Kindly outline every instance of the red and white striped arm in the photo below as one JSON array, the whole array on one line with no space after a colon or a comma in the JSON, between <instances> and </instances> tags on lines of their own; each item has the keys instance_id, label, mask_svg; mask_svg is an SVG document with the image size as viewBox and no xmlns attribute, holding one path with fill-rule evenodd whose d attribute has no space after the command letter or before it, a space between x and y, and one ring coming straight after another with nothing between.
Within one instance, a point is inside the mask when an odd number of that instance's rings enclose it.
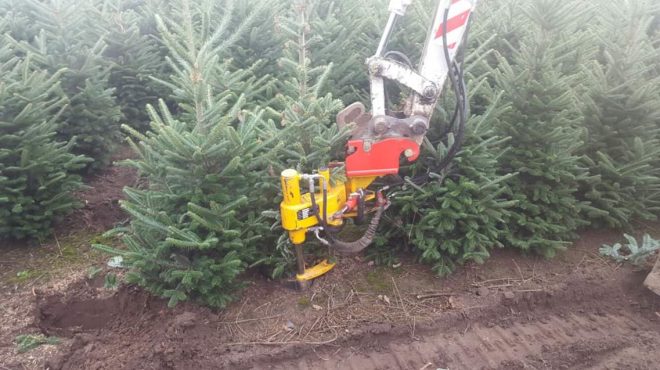
<instances>
[{"instance_id":1,"label":"red and white striped arm","mask_svg":"<svg viewBox=\"0 0 660 370\"><path fill-rule=\"evenodd\" d=\"M443 41L444 31L446 28L447 49L449 56L449 60L453 61L460 46L470 17L476 6L477 0L443 0L437 8L430 34L428 34L419 69L419 74L426 79L435 83L438 89L438 97L448 76L449 68L446 61L445 52ZM420 114L430 118L436 103L431 104L423 99L418 98L414 101L412 109L414 114ZM446 27L444 24L444 16L447 7L449 8Z\"/></svg>"}]
</instances>

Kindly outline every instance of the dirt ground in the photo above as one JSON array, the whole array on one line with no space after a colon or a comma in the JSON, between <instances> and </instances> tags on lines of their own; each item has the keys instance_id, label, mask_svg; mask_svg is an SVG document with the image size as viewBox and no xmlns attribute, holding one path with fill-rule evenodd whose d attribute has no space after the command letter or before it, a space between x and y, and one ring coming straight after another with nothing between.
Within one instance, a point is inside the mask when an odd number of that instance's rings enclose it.
<instances>
[{"instance_id":1,"label":"dirt ground","mask_svg":"<svg viewBox=\"0 0 660 370\"><path fill-rule=\"evenodd\" d=\"M70 220L82 227L60 236L60 241L29 250L8 247L0 250L3 271L0 275L0 370L11 369L380 369L660 369L660 299L641 285L646 273L613 263L598 255L600 244L620 241L621 233L613 231L587 231L570 249L551 260L498 249L484 265L468 264L446 279L436 278L429 268L404 258L400 267L377 267L359 257L342 257L335 269L303 293L289 288L285 284L256 275L236 302L220 313L187 302L169 310L164 302L131 285L113 289L102 287L107 267L90 278L89 266L104 266L107 257L89 250L89 241L98 236L97 224L110 227L126 218L119 212L106 218L93 215L96 206L116 212L117 189L134 181L134 174L114 166L89 183L94 188L80 195L88 198L88 206ZM61 339L59 344L42 346L19 354L14 339L21 334L41 334ZM659 238L660 223L640 227ZM59 267L53 273L42 272L55 262ZM111 182L113 190L97 190ZM35 272L27 277L17 275L24 271Z\"/></svg>"}]
</instances>

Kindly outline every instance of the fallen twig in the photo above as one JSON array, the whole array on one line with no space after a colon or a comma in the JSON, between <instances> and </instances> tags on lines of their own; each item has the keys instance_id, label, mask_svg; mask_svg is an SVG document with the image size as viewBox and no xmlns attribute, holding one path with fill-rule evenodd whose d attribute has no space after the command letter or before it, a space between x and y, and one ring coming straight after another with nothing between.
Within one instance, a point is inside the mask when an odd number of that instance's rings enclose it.
<instances>
[{"instance_id":1,"label":"fallen twig","mask_svg":"<svg viewBox=\"0 0 660 370\"><path fill-rule=\"evenodd\" d=\"M231 321L226 321L218 322L218 324L234 324L247 322L254 321L265 320L270 319L277 318L282 316L282 314L277 314L277 315L255 318L244 319Z\"/></svg>"},{"instance_id":2,"label":"fallen twig","mask_svg":"<svg viewBox=\"0 0 660 370\"><path fill-rule=\"evenodd\" d=\"M316 326L317 324L324 316L319 316L317 319L310 328L307 332L303 338L303 340L307 338L311 332Z\"/></svg>"},{"instance_id":3,"label":"fallen twig","mask_svg":"<svg viewBox=\"0 0 660 370\"><path fill-rule=\"evenodd\" d=\"M473 286L482 286L487 283L493 282L506 281L514 281L519 279L508 277L506 278L501 278L484 280L479 282L472 283Z\"/></svg>"},{"instance_id":4,"label":"fallen twig","mask_svg":"<svg viewBox=\"0 0 660 370\"><path fill-rule=\"evenodd\" d=\"M407 319L411 319L411 316L405 306L405 304L403 300L395 280L392 276L391 279L393 283L394 289L398 297L399 303ZM415 317L413 316L412 316L411 333L411 337L414 338L416 323Z\"/></svg>"},{"instance_id":5,"label":"fallen twig","mask_svg":"<svg viewBox=\"0 0 660 370\"><path fill-rule=\"evenodd\" d=\"M608 261L599 254L592 252L588 252L588 254L589 254L596 257L596 259L600 261L603 264L612 270L615 271L615 270L612 266L609 261Z\"/></svg>"},{"instance_id":6,"label":"fallen twig","mask_svg":"<svg viewBox=\"0 0 660 370\"><path fill-rule=\"evenodd\" d=\"M62 256L63 256L63 252L62 251L61 246L57 237L55 233L53 233L53 236L56 242L57 248L58 246L59 255Z\"/></svg>"},{"instance_id":7,"label":"fallen twig","mask_svg":"<svg viewBox=\"0 0 660 370\"><path fill-rule=\"evenodd\" d=\"M511 283L507 283L509 284L504 284L492 285L484 286L490 289L491 288L495 288L510 287L515 285ZM520 281L518 280L514 280L519 283L520 283ZM519 285L521 284L517 284Z\"/></svg>"},{"instance_id":8,"label":"fallen twig","mask_svg":"<svg viewBox=\"0 0 660 370\"><path fill-rule=\"evenodd\" d=\"M406 315L407 317L408 315L408 313L405 307L404 303L397 285L394 278L392 276L391 279L393 283L394 289L397 295L399 302L400 305Z\"/></svg>"},{"instance_id":9,"label":"fallen twig","mask_svg":"<svg viewBox=\"0 0 660 370\"><path fill-rule=\"evenodd\" d=\"M520 276L520 280L523 282L527 281L526 280L523 274L521 269L515 260L516 259L512 259L512 261L516 267L518 272Z\"/></svg>"},{"instance_id":10,"label":"fallen twig","mask_svg":"<svg viewBox=\"0 0 660 370\"><path fill-rule=\"evenodd\" d=\"M318 358L324 361L328 361L330 360L329 358L325 358L321 356L316 352L315 348L312 348L313 351Z\"/></svg>"},{"instance_id":11,"label":"fallen twig","mask_svg":"<svg viewBox=\"0 0 660 370\"><path fill-rule=\"evenodd\" d=\"M582 258L578 264L574 267L573 272L576 272L585 260L587 255L585 253Z\"/></svg>"},{"instance_id":12,"label":"fallen twig","mask_svg":"<svg viewBox=\"0 0 660 370\"><path fill-rule=\"evenodd\" d=\"M434 292L436 293L424 294L420 294L416 295L416 298L419 299L423 299L439 297L446 296L450 296L454 295L454 293L444 292Z\"/></svg>"}]
</instances>

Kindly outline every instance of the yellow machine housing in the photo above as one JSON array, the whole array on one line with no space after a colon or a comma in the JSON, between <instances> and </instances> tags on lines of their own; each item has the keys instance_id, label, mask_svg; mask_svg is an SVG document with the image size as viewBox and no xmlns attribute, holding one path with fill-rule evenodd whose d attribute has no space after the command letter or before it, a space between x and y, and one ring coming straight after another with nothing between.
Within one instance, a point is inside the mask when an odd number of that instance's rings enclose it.
<instances>
[{"instance_id":1,"label":"yellow machine housing","mask_svg":"<svg viewBox=\"0 0 660 370\"><path fill-rule=\"evenodd\" d=\"M295 245L304 243L306 239L306 234L309 229L320 224L315 216L312 207L311 196L309 192L301 193L301 181L304 176L293 169L287 169L281 173L281 182L284 198L281 203L280 208L283 228L288 231L291 242ZM330 170L322 169L317 172L320 180L315 192L315 200L318 208L323 209L323 203L322 180L327 183L327 224L333 226L339 226L343 223L342 219L332 220L331 216L342 208L346 202L348 194L367 187L377 177L365 177L349 178L347 182L338 182L333 186L330 182Z\"/></svg>"},{"instance_id":2,"label":"yellow machine housing","mask_svg":"<svg viewBox=\"0 0 660 370\"><path fill-rule=\"evenodd\" d=\"M304 176L293 169L286 169L281 174L281 184L284 198L280 206L282 227L288 232L290 240L294 245L299 262L297 278L299 282L309 281L324 274L334 267L334 263L330 263L325 260L310 268L305 268L304 263L299 263L302 259L302 245L306 239L306 234L310 229L319 225L319 221L313 210L310 192L301 192L301 183ZM349 178L347 182L338 182L333 186L330 181L330 172L327 168L318 170L318 176L315 176L315 199L318 209L323 209L323 185L327 186L327 224L333 226L342 226L343 218L333 219L331 216L342 209L347 201L348 195L366 187L377 177L363 177ZM352 212L344 215L348 217L356 214ZM308 187L305 180L302 185ZM366 198L373 198L373 195Z\"/></svg>"},{"instance_id":3,"label":"yellow machine housing","mask_svg":"<svg viewBox=\"0 0 660 370\"><path fill-rule=\"evenodd\" d=\"M283 228L288 231L290 239L293 244L302 244L306 239L306 233L309 228L318 225L318 220L312 210L312 205L310 193L301 194L300 182L303 176L293 169L282 171L282 177L281 177L284 199L280 206ZM323 209L323 195L322 191L323 181L327 186L327 212L328 216L333 214L341 209L346 201L346 191L343 182L333 187L330 183L330 178L329 169L319 171L319 183L318 190L315 194L315 199L319 209ZM332 220L329 216L327 221L328 225L341 226L342 220Z\"/></svg>"}]
</instances>

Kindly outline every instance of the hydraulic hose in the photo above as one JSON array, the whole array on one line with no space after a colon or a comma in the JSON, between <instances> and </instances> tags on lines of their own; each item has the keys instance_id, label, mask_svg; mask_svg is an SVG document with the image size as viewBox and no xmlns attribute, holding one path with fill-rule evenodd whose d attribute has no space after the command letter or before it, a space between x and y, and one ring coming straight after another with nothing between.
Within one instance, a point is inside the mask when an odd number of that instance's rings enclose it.
<instances>
[{"instance_id":1,"label":"hydraulic hose","mask_svg":"<svg viewBox=\"0 0 660 370\"><path fill-rule=\"evenodd\" d=\"M363 250L373 242L380 220L385 208L384 204L378 206L375 213L370 222L365 233L360 239L351 242L347 242L335 239L329 232L328 234L332 247L339 252L344 253L357 253Z\"/></svg>"},{"instance_id":2,"label":"hydraulic hose","mask_svg":"<svg viewBox=\"0 0 660 370\"><path fill-rule=\"evenodd\" d=\"M328 239L328 245L341 253L358 253L364 249L372 243L376 233L382 214L385 210L386 202L380 203L365 232L361 238L355 241L349 242L343 241L336 239L328 227L327 222L327 184L323 178L322 193L323 204L322 217L317 205L313 183L313 179L310 179L310 199L312 207L312 211L319 221L323 228Z\"/></svg>"},{"instance_id":3,"label":"hydraulic hose","mask_svg":"<svg viewBox=\"0 0 660 370\"><path fill-rule=\"evenodd\" d=\"M463 77L463 73L456 63L451 62L449 55L447 36L447 25L449 8L445 8L443 18L443 33L442 37L445 59L448 69L448 73L457 101L458 124L456 130L454 143L448 150L446 155L437 166L441 169L446 168L459 151L463 140L467 111L467 106L466 102L467 98L465 88Z\"/></svg>"}]
</instances>

